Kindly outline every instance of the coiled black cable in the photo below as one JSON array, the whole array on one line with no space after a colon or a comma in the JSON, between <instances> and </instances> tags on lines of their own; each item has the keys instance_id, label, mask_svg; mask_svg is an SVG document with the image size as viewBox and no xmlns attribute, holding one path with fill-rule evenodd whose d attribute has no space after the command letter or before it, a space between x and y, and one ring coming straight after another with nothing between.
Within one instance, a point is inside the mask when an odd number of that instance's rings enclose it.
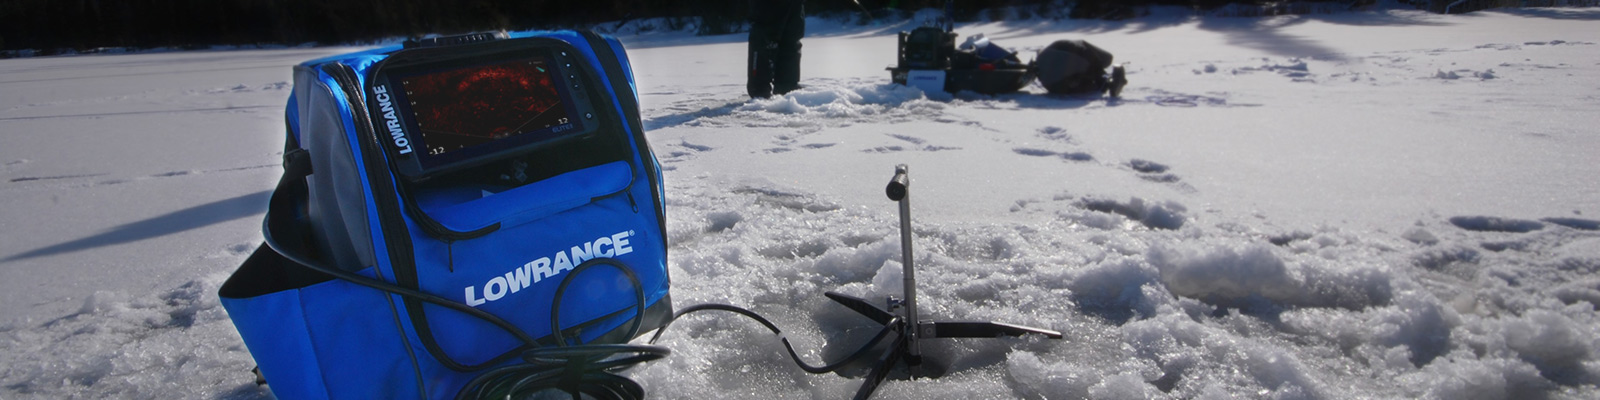
<instances>
[{"instance_id":1,"label":"coiled black cable","mask_svg":"<svg viewBox=\"0 0 1600 400\"><path fill-rule=\"evenodd\" d=\"M753 319L778 336L793 361L803 370L809 373L816 374L829 373L859 361L861 357L873 354L872 350L896 331L895 327L904 323L899 316L893 318L870 340L860 348L845 358L830 364L819 366L812 366L801 359L788 339L777 326L765 318L750 310L734 306L721 304L699 304L682 309L675 313L672 318L660 327L649 343L653 344L661 337L672 322L685 315L697 312L710 310L731 312Z\"/></svg>"},{"instance_id":2,"label":"coiled black cable","mask_svg":"<svg viewBox=\"0 0 1600 400\"><path fill-rule=\"evenodd\" d=\"M552 332L557 347L537 347L521 353L524 364L511 365L493 369L469 381L456 396L457 400L474 399L497 399L520 398L536 393L554 389L562 390L577 400L583 395L602 400L635 400L644 398L644 390L639 384L615 373L641 363L666 357L671 352L664 347L647 345L609 344L570 346L561 331L560 311L563 295L573 279L589 269L601 265L608 265L620 271L628 278L635 293L635 308L638 312L625 337L630 338L637 336L641 328L646 301L643 287L632 270L619 262L610 259L596 258L584 262L567 273L556 289L550 311Z\"/></svg>"},{"instance_id":3,"label":"coiled black cable","mask_svg":"<svg viewBox=\"0 0 1600 400\"><path fill-rule=\"evenodd\" d=\"M521 398L535 393L556 389L568 393L576 400L584 395L603 400L635 400L644 398L645 393L641 385L615 373L640 363L663 358L670 354L669 350L661 346L601 344L565 347L548 347L529 350L522 354L525 363L494 369L473 379L457 395L456 399L496 399Z\"/></svg>"},{"instance_id":4,"label":"coiled black cable","mask_svg":"<svg viewBox=\"0 0 1600 400\"><path fill-rule=\"evenodd\" d=\"M628 277L635 291L637 315L626 337L635 337L641 328L645 301L643 288L632 270L615 260L599 258L586 261L569 272L558 287L552 307L552 331L557 347L541 346L537 340L506 320L484 311L431 294L329 266L296 252L277 241L269 223L262 232L267 246L291 261L336 278L384 292L414 298L480 318L506 331L530 348L520 355L525 363L495 368L473 379L458 392L456 399L498 399L517 398L552 389L564 391L577 400L586 395L599 400L639 400L645 396L642 385L616 374L637 364L663 358L671 354L669 349L655 345L672 322L688 314L705 311L725 311L751 318L778 336L792 360L804 371L814 374L830 373L853 363L868 355L905 321L895 316L869 341L849 356L830 364L814 366L802 360L782 331L769 320L748 309L724 304L700 304L680 309L659 328L646 345L612 344L569 346L560 329L559 308L566 286L581 272L598 265L610 265Z\"/></svg>"}]
</instances>

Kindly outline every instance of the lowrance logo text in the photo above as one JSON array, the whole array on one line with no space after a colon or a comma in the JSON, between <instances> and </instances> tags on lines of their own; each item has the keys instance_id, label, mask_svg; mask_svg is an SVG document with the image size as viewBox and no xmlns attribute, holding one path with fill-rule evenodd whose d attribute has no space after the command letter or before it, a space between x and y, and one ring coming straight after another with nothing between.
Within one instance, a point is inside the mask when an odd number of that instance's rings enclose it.
<instances>
[{"instance_id":1,"label":"lowrance logo text","mask_svg":"<svg viewBox=\"0 0 1600 400\"><path fill-rule=\"evenodd\" d=\"M634 232L626 231L607 236L603 236L577 246L572 246L568 251L559 251L551 257L542 257L526 263L520 267L490 279L481 286L482 298L478 296L480 286L469 286L464 288L464 296L465 304L474 307L498 300L527 288L533 284L571 270L589 259L617 257L633 252L629 240Z\"/></svg>"},{"instance_id":2,"label":"lowrance logo text","mask_svg":"<svg viewBox=\"0 0 1600 400\"><path fill-rule=\"evenodd\" d=\"M374 90L376 95L375 98L379 103L380 110L383 114L385 122L395 146L399 154L410 154L412 149L399 121L392 103L392 97L388 92L386 85L379 85Z\"/></svg>"}]
</instances>

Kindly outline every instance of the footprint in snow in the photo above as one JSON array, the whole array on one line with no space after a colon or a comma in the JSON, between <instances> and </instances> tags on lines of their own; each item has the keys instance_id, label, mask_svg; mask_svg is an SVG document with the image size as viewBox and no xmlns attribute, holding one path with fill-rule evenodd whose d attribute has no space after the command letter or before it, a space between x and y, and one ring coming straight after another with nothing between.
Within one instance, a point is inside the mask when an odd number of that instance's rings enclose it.
<instances>
[{"instance_id":1,"label":"footprint in snow","mask_svg":"<svg viewBox=\"0 0 1600 400\"><path fill-rule=\"evenodd\" d=\"M1485 216L1459 216L1448 219L1452 224L1462 229L1480 232L1498 232L1525 233L1543 229L1545 224L1536 221Z\"/></svg>"},{"instance_id":2,"label":"footprint in snow","mask_svg":"<svg viewBox=\"0 0 1600 400\"><path fill-rule=\"evenodd\" d=\"M1047 126L1037 130L1038 136L1050 140L1064 142L1070 144L1076 144L1076 140L1064 128L1053 126Z\"/></svg>"},{"instance_id":3,"label":"footprint in snow","mask_svg":"<svg viewBox=\"0 0 1600 400\"><path fill-rule=\"evenodd\" d=\"M1600 221L1574 218L1544 218L1542 221L1571 228L1575 229L1591 231L1600 230Z\"/></svg>"},{"instance_id":4,"label":"footprint in snow","mask_svg":"<svg viewBox=\"0 0 1600 400\"><path fill-rule=\"evenodd\" d=\"M784 153L796 150L795 148L788 147L788 143L780 143L778 147L774 147L763 150L763 152L770 154ZM801 149L811 150L828 148L836 145L839 143L810 143L797 146Z\"/></svg>"},{"instance_id":5,"label":"footprint in snow","mask_svg":"<svg viewBox=\"0 0 1600 400\"><path fill-rule=\"evenodd\" d=\"M1140 159L1131 159L1128 164L1134 170L1141 173L1165 173L1169 168L1167 165L1151 161Z\"/></svg>"},{"instance_id":6,"label":"footprint in snow","mask_svg":"<svg viewBox=\"0 0 1600 400\"><path fill-rule=\"evenodd\" d=\"M1138 177L1144 180L1152 182L1170 184L1180 190L1188 192L1193 192L1197 191L1194 187L1186 183L1183 183L1181 178L1175 174L1169 173L1170 167L1164 164L1152 161L1140 159L1131 159L1126 165L1137 173Z\"/></svg>"},{"instance_id":7,"label":"footprint in snow","mask_svg":"<svg viewBox=\"0 0 1600 400\"><path fill-rule=\"evenodd\" d=\"M713 147L695 144L685 141L681 141L677 144L667 145L667 151L658 154L662 163L669 163L685 161L693 159L699 153L710 151L715 149Z\"/></svg>"},{"instance_id":8,"label":"footprint in snow","mask_svg":"<svg viewBox=\"0 0 1600 400\"><path fill-rule=\"evenodd\" d=\"M1157 89L1153 91L1154 95L1148 96L1143 100L1134 100L1124 99L1123 101L1134 103L1151 103L1165 107L1181 107L1186 108L1197 107L1202 105L1218 107L1258 107L1262 104L1229 103L1227 99L1219 96L1226 96L1226 93L1220 93L1215 96L1186 94L1166 91Z\"/></svg>"},{"instance_id":9,"label":"footprint in snow","mask_svg":"<svg viewBox=\"0 0 1600 400\"><path fill-rule=\"evenodd\" d=\"M1174 230L1180 229L1186 221L1187 208L1179 203L1169 201L1163 202L1147 201L1141 198L1134 197L1125 202L1106 198L1089 196L1080 200L1076 205L1081 208L1096 212L1120 215L1130 220L1135 221L1148 228Z\"/></svg>"},{"instance_id":10,"label":"footprint in snow","mask_svg":"<svg viewBox=\"0 0 1600 400\"><path fill-rule=\"evenodd\" d=\"M753 195L756 203L795 211L816 213L836 211L843 207L839 205L811 194L791 192L772 188L750 187L743 187L732 190L732 194Z\"/></svg>"},{"instance_id":11,"label":"footprint in snow","mask_svg":"<svg viewBox=\"0 0 1600 400\"><path fill-rule=\"evenodd\" d=\"M686 141L680 141L679 146L697 152L704 152L714 150L714 148L709 146L693 144Z\"/></svg>"},{"instance_id":12,"label":"footprint in snow","mask_svg":"<svg viewBox=\"0 0 1600 400\"><path fill-rule=\"evenodd\" d=\"M961 150L961 147L928 145L925 139L907 135L895 134L887 134L887 136L906 142L913 146L907 146L897 145L879 146L862 150L862 152L869 153L895 153L905 151L923 151L930 152L950 150Z\"/></svg>"},{"instance_id":13,"label":"footprint in snow","mask_svg":"<svg viewBox=\"0 0 1600 400\"><path fill-rule=\"evenodd\" d=\"M1164 164L1152 161L1140 159L1132 159L1126 164L1132 169L1137 172L1140 178L1153 182L1172 183L1182 180L1174 174L1166 173L1171 168Z\"/></svg>"},{"instance_id":14,"label":"footprint in snow","mask_svg":"<svg viewBox=\"0 0 1600 400\"><path fill-rule=\"evenodd\" d=\"M907 135L895 134L888 134L888 136L913 144L918 145L922 145L926 143L926 140L912 136Z\"/></svg>"},{"instance_id":15,"label":"footprint in snow","mask_svg":"<svg viewBox=\"0 0 1600 400\"><path fill-rule=\"evenodd\" d=\"M1092 155L1084 152L1058 152L1050 150L1033 148L1014 148L1013 151L1020 155L1036 157L1059 157L1065 160L1083 162L1091 161L1094 159Z\"/></svg>"}]
</instances>

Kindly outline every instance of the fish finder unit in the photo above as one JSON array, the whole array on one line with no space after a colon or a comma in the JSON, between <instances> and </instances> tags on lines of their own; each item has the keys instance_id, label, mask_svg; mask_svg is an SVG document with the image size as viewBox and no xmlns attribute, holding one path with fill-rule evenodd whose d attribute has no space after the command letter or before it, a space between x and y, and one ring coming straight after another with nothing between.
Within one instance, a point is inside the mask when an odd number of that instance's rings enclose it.
<instances>
[{"instance_id":1,"label":"fish finder unit","mask_svg":"<svg viewBox=\"0 0 1600 400\"><path fill-rule=\"evenodd\" d=\"M555 41L539 41L517 47L487 46L481 51L438 51L434 48L419 48L398 52L377 66L367 94L372 121L399 174L416 183L446 173L501 160L547 146L588 136L603 127L589 93L597 84L569 44Z\"/></svg>"},{"instance_id":2,"label":"fish finder unit","mask_svg":"<svg viewBox=\"0 0 1600 400\"><path fill-rule=\"evenodd\" d=\"M645 136L630 62L620 41L589 31L561 30L493 33L431 38L306 61L293 67L294 85L285 108L284 169L263 216L263 243L218 290L219 298L275 396L288 399L521 398L548 387L596 396L600 391L642 395L642 388L615 375L616 364L601 360L614 355L634 363L662 357L666 348L625 344L671 319L664 189L660 167Z\"/></svg>"}]
</instances>

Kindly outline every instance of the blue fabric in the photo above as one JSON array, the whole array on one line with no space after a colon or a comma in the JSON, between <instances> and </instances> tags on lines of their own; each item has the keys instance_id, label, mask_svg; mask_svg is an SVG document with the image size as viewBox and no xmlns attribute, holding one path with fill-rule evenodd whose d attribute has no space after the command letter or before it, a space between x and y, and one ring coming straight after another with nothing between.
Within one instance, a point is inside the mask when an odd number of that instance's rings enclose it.
<instances>
[{"instance_id":1,"label":"blue fabric","mask_svg":"<svg viewBox=\"0 0 1600 400\"><path fill-rule=\"evenodd\" d=\"M484 195L485 188L478 186L466 186L467 193L453 191L434 198L435 193L418 193L418 200L423 209L436 220L455 230L471 231L497 223L507 226L519 225L589 203L594 198L617 193L628 187L633 180L626 162L614 162L607 164L571 172L490 195ZM471 193L475 188L479 193Z\"/></svg>"},{"instance_id":2,"label":"blue fabric","mask_svg":"<svg viewBox=\"0 0 1600 400\"><path fill-rule=\"evenodd\" d=\"M315 362L316 358L298 289L251 298L237 299L222 297L221 302L249 348L264 350L251 352L263 374L270 382L283 382L272 386L273 393L280 399L328 399L320 366Z\"/></svg>"},{"instance_id":3,"label":"blue fabric","mask_svg":"<svg viewBox=\"0 0 1600 400\"><path fill-rule=\"evenodd\" d=\"M359 203L341 198L339 206L365 211L368 218L350 225L352 237L370 241L373 265L346 266L364 276L398 284L397 276L415 275L416 289L495 314L535 338L552 335L551 312L558 302L562 330L582 326L577 338L586 343L624 326L642 310L667 297L666 241L657 207L664 202L658 164L635 125L638 109L624 109L616 97L596 104L616 107L618 130L637 151L630 159L572 171L511 189L466 185L408 194L378 187L396 188L402 181L391 171L373 176L361 160L388 155L363 153L359 111L347 107L364 99L348 99L340 80L321 67L337 63L351 67L361 94L374 67L399 47L388 47L308 61L297 67L318 72L295 75L297 87L329 87L340 121L307 123L305 107L325 107L291 96L286 109L289 134L300 142L314 135L334 135L348 141L354 170L337 171L360 179ZM293 276L294 262L263 246L223 287L221 299L275 395L284 399L448 398L477 374L453 370L435 356L419 332L428 331L443 357L468 365L482 364L525 344L487 321L439 306L422 303L420 318L408 306L416 301L337 279L306 283ZM583 62L602 67L597 51L613 51L629 86L617 87L599 70L607 94L638 97L621 43L610 37L604 42L610 49L592 49L583 35L570 31L512 33L512 38L541 37L558 39L574 46ZM637 279L648 304L634 305L636 289L624 272L602 264L573 276L574 267L592 258L609 258L626 265ZM415 211L456 232L492 228L492 232L479 237L445 240L428 235ZM379 203L413 201L416 209L384 214ZM273 197L290 196L284 185L304 184L306 177L286 177ZM556 288L564 278L572 280L562 299L555 299ZM298 210L273 210L267 217L305 215ZM404 227L405 237L391 237L384 225ZM414 270L403 268L404 261L414 261ZM410 253L390 254L408 246Z\"/></svg>"}]
</instances>

